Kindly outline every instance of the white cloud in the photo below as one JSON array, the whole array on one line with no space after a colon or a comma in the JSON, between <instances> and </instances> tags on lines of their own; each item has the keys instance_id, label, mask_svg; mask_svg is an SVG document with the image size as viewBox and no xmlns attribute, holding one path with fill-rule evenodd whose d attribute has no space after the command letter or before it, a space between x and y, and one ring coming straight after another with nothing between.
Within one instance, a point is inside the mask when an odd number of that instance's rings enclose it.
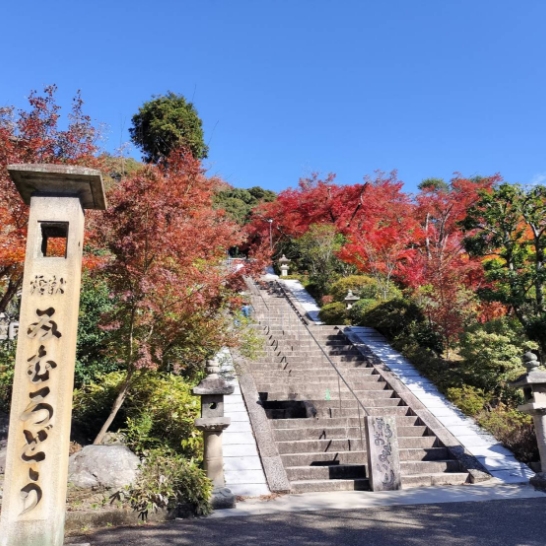
<instances>
[{"instance_id":1,"label":"white cloud","mask_svg":"<svg viewBox=\"0 0 546 546\"><path fill-rule=\"evenodd\" d=\"M543 173L537 173L533 175L529 183L530 186L543 185L546 181L546 172L541 172Z\"/></svg>"}]
</instances>

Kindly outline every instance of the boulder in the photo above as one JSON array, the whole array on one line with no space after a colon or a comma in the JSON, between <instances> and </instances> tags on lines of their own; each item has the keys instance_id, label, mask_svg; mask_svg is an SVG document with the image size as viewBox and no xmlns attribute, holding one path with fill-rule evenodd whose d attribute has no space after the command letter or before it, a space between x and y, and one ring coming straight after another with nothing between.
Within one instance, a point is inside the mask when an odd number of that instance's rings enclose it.
<instances>
[{"instance_id":1,"label":"boulder","mask_svg":"<svg viewBox=\"0 0 546 546\"><path fill-rule=\"evenodd\" d=\"M100 488L119 489L134 482L138 472L139 458L124 445L88 445L78 452L69 457L69 482L79 488Z\"/></svg>"}]
</instances>

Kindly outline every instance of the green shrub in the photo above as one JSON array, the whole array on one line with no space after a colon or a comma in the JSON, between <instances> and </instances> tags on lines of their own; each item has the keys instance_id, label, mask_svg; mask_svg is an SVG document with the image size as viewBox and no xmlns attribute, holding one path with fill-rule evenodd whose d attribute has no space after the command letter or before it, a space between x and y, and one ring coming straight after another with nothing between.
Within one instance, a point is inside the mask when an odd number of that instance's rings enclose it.
<instances>
[{"instance_id":1,"label":"green shrub","mask_svg":"<svg viewBox=\"0 0 546 546\"><path fill-rule=\"evenodd\" d=\"M125 375L123 372L112 372L112 373L96 376L95 381L81 386L74 391L72 420L73 428L77 435L77 441L84 443L92 442L106 420L111 410ZM115 431L124 425L126 417L123 405L109 430Z\"/></svg>"},{"instance_id":2,"label":"green shrub","mask_svg":"<svg viewBox=\"0 0 546 546\"><path fill-rule=\"evenodd\" d=\"M212 483L206 476L205 472L193 462L167 450L157 449L147 453L144 461L140 468L140 472L135 483L121 491L119 496L130 505L132 509L139 512L139 516L146 520L149 513L162 509L169 511L176 510L178 504L189 504L196 515L202 516L211 513L210 499L212 492Z\"/></svg>"},{"instance_id":3,"label":"green shrub","mask_svg":"<svg viewBox=\"0 0 546 546\"><path fill-rule=\"evenodd\" d=\"M461 387L456 387L448 388L446 391L447 398L452 402L467 415L474 416L484 409L486 402L483 392L469 385L464 385Z\"/></svg>"},{"instance_id":4,"label":"green shrub","mask_svg":"<svg viewBox=\"0 0 546 546\"><path fill-rule=\"evenodd\" d=\"M82 278L82 287L80 301L77 342L75 373L75 385L78 387L85 383L93 381L97 376L106 374L120 369L120 367L115 358L108 352L109 342L113 332L102 330L99 326L102 315L110 311L113 305L108 287L104 281L98 278L94 278L85 273Z\"/></svg>"},{"instance_id":5,"label":"green shrub","mask_svg":"<svg viewBox=\"0 0 546 546\"><path fill-rule=\"evenodd\" d=\"M182 377L168 374L152 373L147 372L138 379L125 403L125 410L127 417L127 427L124 431L126 435L128 446L136 452L141 453L149 449L164 447L188 457L202 458L202 434L194 428L194 421L200 414L200 398L191 393L192 385L188 384Z\"/></svg>"},{"instance_id":6,"label":"green shrub","mask_svg":"<svg viewBox=\"0 0 546 546\"><path fill-rule=\"evenodd\" d=\"M452 367L449 361L436 354L429 348L422 347L412 338L401 335L392 341L392 346L397 350L413 364L418 371L428 378L443 392L452 387L460 387L462 383L461 375L458 369Z\"/></svg>"},{"instance_id":7,"label":"green shrub","mask_svg":"<svg viewBox=\"0 0 546 546\"><path fill-rule=\"evenodd\" d=\"M404 299L395 299L380 304L363 313L361 320L358 324L361 326L373 327L389 338L392 339L398 336L413 322L424 322L424 317L422 313L416 305Z\"/></svg>"},{"instance_id":8,"label":"green shrub","mask_svg":"<svg viewBox=\"0 0 546 546\"><path fill-rule=\"evenodd\" d=\"M16 341L8 340L0 341L0 412L9 413L10 406L15 363Z\"/></svg>"},{"instance_id":9,"label":"green shrub","mask_svg":"<svg viewBox=\"0 0 546 546\"><path fill-rule=\"evenodd\" d=\"M164 447L189 457L200 457L202 452L202 436L193 426L194 419L200 414L200 399L190 393L192 386L179 376L154 372L146 372L136 379L127 398L110 429L112 431L124 431L129 448L140 454L149 449ZM97 381L86 385L74 391L73 422L81 440L89 442L93 440L108 416L124 378L124 374L119 371L97 377Z\"/></svg>"},{"instance_id":10,"label":"green shrub","mask_svg":"<svg viewBox=\"0 0 546 546\"><path fill-rule=\"evenodd\" d=\"M354 294L363 299L384 301L401 297L401 291L392 283L384 283L368 275L351 275L337 280L331 287L329 291L336 301L343 302L349 290L352 290Z\"/></svg>"},{"instance_id":11,"label":"green shrub","mask_svg":"<svg viewBox=\"0 0 546 546\"><path fill-rule=\"evenodd\" d=\"M475 417L479 425L489 432L509 449L513 451L517 459L526 463L540 460L538 450L532 417L510 408L501 403L497 407L490 411L482 411Z\"/></svg>"},{"instance_id":12,"label":"green shrub","mask_svg":"<svg viewBox=\"0 0 546 546\"><path fill-rule=\"evenodd\" d=\"M348 322L345 304L339 302L335 302L326 305L321 308L319 313L319 317L325 324L334 325L340 325L347 324Z\"/></svg>"},{"instance_id":13,"label":"green shrub","mask_svg":"<svg viewBox=\"0 0 546 546\"><path fill-rule=\"evenodd\" d=\"M427 322L425 322L414 320L405 326L404 330L400 335L404 337L409 341L413 341L422 348L429 349L439 357L445 349L443 336L437 331Z\"/></svg>"},{"instance_id":14,"label":"green shrub","mask_svg":"<svg viewBox=\"0 0 546 546\"><path fill-rule=\"evenodd\" d=\"M351 308L348 312L352 324L361 324L365 315L377 306L382 304L383 302L379 300L375 299L361 299L355 302Z\"/></svg>"},{"instance_id":15,"label":"green shrub","mask_svg":"<svg viewBox=\"0 0 546 546\"><path fill-rule=\"evenodd\" d=\"M539 346L525 340L520 327L509 320L499 319L482 324L475 324L468 328L460 339L460 354L464 359L463 367L473 385L488 391L502 393L508 381L515 379L517 375L525 371L522 365L522 357L525 351Z\"/></svg>"}]
</instances>

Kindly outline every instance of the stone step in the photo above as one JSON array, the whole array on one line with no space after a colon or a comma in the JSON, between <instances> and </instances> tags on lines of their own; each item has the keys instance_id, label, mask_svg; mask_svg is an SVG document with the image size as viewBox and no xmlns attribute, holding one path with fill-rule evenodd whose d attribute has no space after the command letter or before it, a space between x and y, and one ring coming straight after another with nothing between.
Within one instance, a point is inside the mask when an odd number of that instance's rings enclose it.
<instances>
[{"instance_id":1,"label":"stone step","mask_svg":"<svg viewBox=\"0 0 546 546\"><path fill-rule=\"evenodd\" d=\"M288 478L291 482L296 481L321 480L356 479L362 479L367 477L367 465L361 464L338 464L340 465L318 466L287 467L286 470Z\"/></svg>"},{"instance_id":2,"label":"stone step","mask_svg":"<svg viewBox=\"0 0 546 546\"><path fill-rule=\"evenodd\" d=\"M336 439L314 440L282 441L276 443L281 456L286 454L311 453L322 454L326 453L359 452L365 452L361 438L355 438L353 439ZM441 461L449 458L449 453L447 449L443 447L430 447L428 448L399 448L399 455L400 461Z\"/></svg>"},{"instance_id":3,"label":"stone step","mask_svg":"<svg viewBox=\"0 0 546 546\"><path fill-rule=\"evenodd\" d=\"M309 369L283 369L283 364L275 361L274 366L269 365L260 365L252 368L252 373L254 377L272 378L277 377L282 378L289 376L302 380L307 379L310 374ZM314 368L312 374L313 378L319 379L326 378L337 378L338 374L332 366L330 364L320 368ZM362 376L375 375L380 375L371 367L349 368L346 373L346 378L357 378Z\"/></svg>"},{"instance_id":4,"label":"stone step","mask_svg":"<svg viewBox=\"0 0 546 546\"><path fill-rule=\"evenodd\" d=\"M317 408L315 417L320 418L351 417L358 417L358 408L342 408L341 410L337 407L334 406L329 408ZM407 406L396 406L394 407L370 407L366 408L369 416L402 416L411 415L411 409ZM362 414L364 410L360 410Z\"/></svg>"},{"instance_id":5,"label":"stone step","mask_svg":"<svg viewBox=\"0 0 546 546\"><path fill-rule=\"evenodd\" d=\"M438 473L427 474L409 475L402 476L402 484L404 489L416 487L421 487L449 485L460 485L466 483L469 476L467 472L440 472Z\"/></svg>"},{"instance_id":6,"label":"stone step","mask_svg":"<svg viewBox=\"0 0 546 546\"><path fill-rule=\"evenodd\" d=\"M330 453L358 451L364 451L362 441L360 439L347 439L313 440L284 441L277 442L277 447L281 455L293 453Z\"/></svg>"},{"instance_id":7,"label":"stone step","mask_svg":"<svg viewBox=\"0 0 546 546\"><path fill-rule=\"evenodd\" d=\"M365 478L360 479L350 480L343 479L325 480L315 480L295 481L291 482L291 492L295 494L298 493L323 492L342 491L365 490L370 490L369 480Z\"/></svg>"},{"instance_id":8,"label":"stone step","mask_svg":"<svg viewBox=\"0 0 546 546\"><path fill-rule=\"evenodd\" d=\"M302 400L317 399L321 396L325 396L326 387L322 389L313 389L312 391L306 390L302 392L295 392L290 389L297 389L295 385L286 387L281 391L260 391L267 395L267 400ZM365 390L353 391L360 400L373 399L389 399L394 398L394 391L389 389L385 390ZM354 400L354 395L345 387L339 394L336 383L335 386L329 389L332 400L338 400L340 393L342 400Z\"/></svg>"},{"instance_id":9,"label":"stone step","mask_svg":"<svg viewBox=\"0 0 546 546\"><path fill-rule=\"evenodd\" d=\"M402 406L403 404L400 398L376 398L362 399L361 397L360 402L365 408L388 408ZM340 399L332 397L330 400L321 399L305 398L305 401L310 403L316 410L320 410L334 407L339 409L340 405ZM349 398L347 399L341 399L341 408L357 408L358 404L357 400L354 398ZM276 399L268 396L266 401L280 401L287 400L287 398ZM288 398L288 400L294 400L294 398Z\"/></svg>"},{"instance_id":10,"label":"stone step","mask_svg":"<svg viewBox=\"0 0 546 546\"><path fill-rule=\"evenodd\" d=\"M359 438L361 433L360 427L318 427L314 428L300 428L274 429L274 436L277 441L316 440L329 439ZM437 440L435 436L426 436L427 427L423 426L405 427L398 426L397 429L399 443L400 447L432 447L437 444ZM412 443L408 440L425 440L421 443ZM364 435L364 423L362 430Z\"/></svg>"},{"instance_id":11,"label":"stone step","mask_svg":"<svg viewBox=\"0 0 546 546\"><path fill-rule=\"evenodd\" d=\"M296 419L270 420L269 423L272 428L276 430L299 428L313 429L317 428L319 429L332 427L345 428L343 427L356 428L364 425L364 418L337 417L335 418L312 418ZM418 416L411 415L409 416L395 416L397 427L411 427L416 425L420 426L421 421Z\"/></svg>"},{"instance_id":12,"label":"stone step","mask_svg":"<svg viewBox=\"0 0 546 546\"><path fill-rule=\"evenodd\" d=\"M256 363L251 369L252 375L258 377L262 374L267 377L272 373L278 373L280 377L288 375L293 375L303 379L315 377L331 376L337 375L336 368L343 377L350 378L358 378L372 375L379 376L377 372L365 365L360 366L344 363L335 363L335 368L330 362L320 363L309 363L305 365L278 360L265 363Z\"/></svg>"},{"instance_id":13,"label":"stone step","mask_svg":"<svg viewBox=\"0 0 546 546\"><path fill-rule=\"evenodd\" d=\"M368 376L356 380L348 381L352 391L377 390L384 390L392 392L387 383L376 376ZM271 382L267 382L255 379L256 387L259 392L283 392L286 388L288 383ZM328 387L331 391L335 388L337 392L338 386L337 381L329 381L311 380L305 382L305 387L310 390L315 389L321 391ZM349 388L340 380L339 390L349 391Z\"/></svg>"},{"instance_id":14,"label":"stone step","mask_svg":"<svg viewBox=\"0 0 546 546\"><path fill-rule=\"evenodd\" d=\"M337 452L298 452L281 454L281 459L285 468L294 467L310 466L310 467L354 464L361 465L367 465L367 453L364 451L339 451ZM401 450L400 466L402 475L414 475L433 474L447 472L460 472L460 467L458 461L449 459L418 460L405 458L408 454Z\"/></svg>"},{"instance_id":15,"label":"stone step","mask_svg":"<svg viewBox=\"0 0 546 546\"><path fill-rule=\"evenodd\" d=\"M457 473L461 471L458 461L454 460L418 461L411 460L409 461L400 461L401 473L403 476L410 475L429 475L448 472L455 472Z\"/></svg>"},{"instance_id":16,"label":"stone step","mask_svg":"<svg viewBox=\"0 0 546 546\"><path fill-rule=\"evenodd\" d=\"M365 451L341 451L339 452L307 453L292 453L280 455L285 468L297 466L322 466L346 464L352 464L367 465L367 455Z\"/></svg>"}]
</instances>

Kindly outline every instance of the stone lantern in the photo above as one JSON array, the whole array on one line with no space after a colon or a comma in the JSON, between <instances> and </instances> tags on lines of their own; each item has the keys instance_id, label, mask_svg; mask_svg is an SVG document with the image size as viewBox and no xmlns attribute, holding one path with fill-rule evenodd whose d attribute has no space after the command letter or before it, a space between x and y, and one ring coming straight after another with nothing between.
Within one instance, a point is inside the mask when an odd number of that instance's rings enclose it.
<instances>
[{"instance_id":1,"label":"stone lantern","mask_svg":"<svg viewBox=\"0 0 546 546\"><path fill-rule=\"evenodd\" d=\"M289 268L288 264L292 261L290 259L286 258L286 257L283 253L283 256L277 261L280 265L281 272L281 276L283 277L288 275L288 270Z\"/></svg>"},{"instance_id":2,"label":"stone lantern","mask_svg":"<svg viewBox=\"0 0 546 546\"><path fill-rule=\"evenodd\" d=\"M0 340L7 340L9 337L9 328L10 322L8 316L4 313L0 313Z\"/></svg>"},{"instance_id":3,"label":"stone lantern","mask_svg":"<svg viewBox=\"0 0 546 546\"><path fill-rule=\"evenodd\" d=\"M546 371L539 369L540 364L535 354L531 352L526 352L523 358L523 362L528 372L510 384L515 387L519 387L523 389L525 401L523 405L519 406L518 410L533 416L534 423L537 441L541 462L541 471L530 479L531 484L543 490L546 490Z\"/></svg>"},{"instance_id":4,"label":"stone lantern","mask_svg":"<svg viewBox=\"0 0 546 546\"><path fill-rule=\"evenodd\" d=\"M217 508L235 508L235 497L225 485L223 464L222 433L230 424L230 418L224 416L224 395L233 394L234 387L226 382L218 373L220 369L216 362L209 360L207 368L208 374L193 390L193 394L201 396L201 417L195 420L195 427L203 432L204 438L204 463L206 474L213 484L212 507Z\"/></svg>"},{"instance_id":5,"label":"stone lantern","mask_svg":"<svg viewBox=\"0 0 546 546\"><path fill-rule=\"evenodd\" d=\"M353 294L352 289L351 291L349 288L347 296L343 299L346 303L346 310L350 310L355 302L359 300L359 297Z\"/></svg>"}]
</instances>

